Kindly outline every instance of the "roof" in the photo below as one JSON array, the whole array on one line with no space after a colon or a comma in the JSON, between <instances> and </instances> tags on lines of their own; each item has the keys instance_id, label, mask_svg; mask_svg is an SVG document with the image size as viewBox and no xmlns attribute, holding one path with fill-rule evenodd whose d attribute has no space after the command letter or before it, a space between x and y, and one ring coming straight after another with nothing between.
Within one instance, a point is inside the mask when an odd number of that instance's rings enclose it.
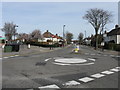
<instances>
[{"instance_id":1,"label":"roof","mask_svg":"<svg viewBox=\"0 0 120 90\"><path fill-rule=\"evenodd\" d=\"M106 34L109 36L116 35L120 35L120 26L119 28L113 29L109 32Z\"/></svg>"},{"instance_id":2,"label":"roof","mask_svg":"<svg viewBox=\"0 0 120 90\"><path fill-rule=\"evenodd\" d=\"M52 37L54 35L52 33L48 32L48 29L43 35L43 37L48 38Z\"/></svg>"},{"instance_id":3,"label":"roof","mask_svg":"<svg viewBox=\"0 0 120 90\"><path fill-rule=\"evenodd\" d=\"M54 38L61 39L63 38L57 35L58 34L55 35L51 33L47 30L44 34L43 32L43 37L48 38Z\"/></svg>"}]
</instances>

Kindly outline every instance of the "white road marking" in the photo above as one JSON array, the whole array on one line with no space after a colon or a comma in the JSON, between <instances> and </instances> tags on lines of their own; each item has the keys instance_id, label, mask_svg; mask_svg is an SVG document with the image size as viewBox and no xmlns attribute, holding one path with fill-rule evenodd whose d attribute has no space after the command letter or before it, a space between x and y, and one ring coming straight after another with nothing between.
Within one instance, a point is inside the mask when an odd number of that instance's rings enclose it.
<instances>
[{"instance_id":1,"label":"white road marking","mask_svg":"<svg viewBox=\"0 0 120 90\"><path fill-rule=\"evenodd\" d=\"M54 85L50 85L39 87L38 86L39 89L44 88L53 88L60 89L57 85L53 84Z\"/></svg>"},{"instance_id":2,"label":"white road marking","mask_svg":"<svg viewBox=\"0 0 120 90\"><path fill-rule=\"evenodd\" d=\"M4 57L2 58L6 58L4 59L15 57L20 56L18 55L13 55L15 56Z\"/></svg>"},{"instance_id":3,"label":"white road marking","mask_svg":"<svg viewBox=\"0 0 120 90\"><path fill-rule=\"evenodd\" d=\"M107 55L102 55L105 56L109 56Z\"/></svg>"},{"instance_id":4,"label":"white road marking","mask_svg":"<svg viewBox=\"0 0 120 90\"><path fill-rule=\"evenodd\" d=\"M70 65L72 64L68 64L60 63L54 63L52 64L63 65Z\"/></svg>"},{"instance_id":5,"label":"white road marking","mask_svg":"<svg viewBox=\"0 0 120 90\"><path fill-rule=\"evenodd\" d=\"M118 69L120 69L120 67L115 67Z\"/></svg>"},{"instance_id":6,"label":"white road marking","mask_svg":"<svg viewBox=\"0 0 120 90\"><path fill-rule=\"evenodd\" d=\"M56 62L62 63L69 64L82 63L88 62L87 61L87 60L79 58L62 58L60 59L55 59L55 63Z\"/></svg>"},{"instance_id":7,"label":"white road marking","mask_svg":"<svg viewBox=\"0 0 120 90\"><path fill-rule=\"evenodd\" d=\"M20 56L18 55L13 55L16 56Z\"/></svg>"},{"instance_id":8,"label":"white road marking","mask_svg":"<svg viewBox=\"0 0 120 90\"><path fill-rule=\"evenodd\" d=\"M95 61L95 59L89 58L88 59L88 60Z\"/></svg>"},{"instance_id":9,"label":"white road marking","mask_svg":"<svg viewBox=\"0 0 120 90\"><path fill-rule=\"evenodd\" d=\"M90 55L94 55L96 54L92 54Z\"/></svg>"},{"instance_id":10,"label":"white road marking","mask_svg":"<svg viewBox=\"0 0 120 90\"><path fill-rule=\"evenodd\" d=\"M12 57L16 57L14 56L9 56Z\"/></svg>"},{"instance_id":11,"label":"white road marking","mask_svg":"<svg viewBox=\"0 0 120 90\"><path fill-rule=\"evenodd\" d=\"M116 68L117 69L113 68L115 69L109 69L112 71L118 72L120 70Z\"/></svg>"},{"instance_id":12,"label":"white road marking","mask_svg":"<svg viewBox=\"0 0 120 90\"><path fill-rule=\"evenodd\" d=\"M10 57L2 57L6 59Z\"/></svg>"},{"instance_id":13,"label":"white road marking","mask_svg":"<svg viewBox=\"0 0 120 90\"><path fill-rule=\"evenodd\" d=\"M102 54L95 54L99 56Z\"/></svg>"},{"instance_id":14,"label":"white road marking","mask_svg":"<svg viewBox=\"0 0 120 90\"><path fill-rule=\"evenodd\" d=\"M1 57L0 59L2 59Z\"/></svg>"},{"instance_id":15,"label":"white road marking","mask_svg":"<svg viewBox=\"0 0 120 90\"><path fill-rule=\"evenodd\" d=\"M75 85L79 85L80 83L76 81L72 80L73 81L69 81L62 85L70 86Z\"/></svg>"},{"instance_id":16,"label":"white road marking","mask_svg":"<svg viewBox=\"0 0 120 90\"><path fill-rule=\"evenodd\" d=\"M53 58L49 58L44 60L46 61L46 62L51 59Z\"/></svg>"},{"instance_id":17,"label":"white road marking","mask_svg":"<svg viewBox=\"0 0 120 90\"><path fill-rule=\"evenodd\" d=\"M116 56L116 57L120 57L120 56Z\"/></svg>"},{"instance_id":18,"label":"white road marking","mask_svg":"<svg viewBox=\"0 0 120 90\"><path fill-rule=\"evenodd\" d=\"M112 74L115 72L108 71L104 71L100 73L105 74L109 74L107 75Z\"/></svg>"},{"instance_id":19,"label":"white road marking","mask_svg":"<svg viewBox=\"0 0 120 90\"><path fill-rule=\"evenodd\" d=\"M100 78L106 75L100 74L99 73L97 74L92 75L90 76L96 78Z\"/></svg>"},{"instance_id":20,"label":"white road marking","mask_svg":"<svg viewBox=\"0 0 120 90\"><path fill-rule=\"evenodd\" d=\"M89 53L84 53L87 55L89 55Z\"/></svg>"},{"instance_id":21,"label":"white road marking","mask_svg":"<svg viewBox=\"0 0 120 90\"><path fill-rule=\"evenodd\" d=\"M78 80L86 83L90 81L91 81L95 80L93 78L85 77Z\"/></svg>"},{"instance_id":22,"label":"white road marking","mask_svg":"<svg viewBox=\"0 0 120 90\"><path fill-rule=\"evenodd\" d=\"M85 63L83 64L72 64L75 65L91 65L95 63Z\"/></svg>"},{"instance_id":23,"label":"white road marking","mask_svg":"<svg viewBox=\"0 0 120 90\"><path fill-rule=\"evenodd\" d=\"M111 55L109 56L114 57L116 55Z\"/></svg>"}]
</instances>

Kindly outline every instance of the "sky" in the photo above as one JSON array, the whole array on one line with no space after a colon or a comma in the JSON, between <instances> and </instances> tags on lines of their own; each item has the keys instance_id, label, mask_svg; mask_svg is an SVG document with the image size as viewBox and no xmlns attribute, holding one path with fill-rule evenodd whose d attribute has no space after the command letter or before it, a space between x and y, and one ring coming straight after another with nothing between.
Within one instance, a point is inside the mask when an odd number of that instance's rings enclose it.
<instances>
[{"instance_id":1,"label":"sky","mask_svg":"<svg viewBox=\"0 0 120 90\"><path fill-rule=\"evenodd\" d=\"M116 2L2 2L2 26L0 27L3 27L5 22L12 22L17 25L18 25L17 30L18 33L31 33L33 30L38 29L43 33L47 30L49 30L51 33L60 35L61 37L63 34L63 25L65 25L65 32L69 31L69 32L73 33L74 37L74 39L77 39L79 33L83 33L85 37L85 30L86 32L86 36L91 36L91 34L94 34L94 28L86 21L88 20L84 20L83 17L86 13L86 11L92 8L98 8L102 9L107 10L113 14L113 18L110 20L114 21L106 26L107 30L108 31L109 31L114 28L115 24L118 24L118 3Z\"/></svg>"}]
</instances>

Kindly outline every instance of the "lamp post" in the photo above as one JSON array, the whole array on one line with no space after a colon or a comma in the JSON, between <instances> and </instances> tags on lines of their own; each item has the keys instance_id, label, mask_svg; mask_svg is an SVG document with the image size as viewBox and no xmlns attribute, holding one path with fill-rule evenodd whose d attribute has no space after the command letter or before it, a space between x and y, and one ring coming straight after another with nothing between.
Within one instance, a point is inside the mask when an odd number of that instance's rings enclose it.
<instances>
[{"instance_id":1,"label":"lamp post","mask_svg":"<svg viewBox=\"0 0 120 90\"><path fill-rule=\"evenodd\" d=\"M65 32L64 34L65 30L65 25L63 25L63 43L64 41L63 45L64 47L65 39Z\"/></svg>"},{"instance_id":2,"label":"lamp post","mask_svg":"<svg viewBox=\"0 0 120 90\"><path fill-rule=\"evenodd\" d=\"M65 30L65 25L63 25L63 39L65 39L65 32L64 34Z\"/></svg>"}]
</instances>

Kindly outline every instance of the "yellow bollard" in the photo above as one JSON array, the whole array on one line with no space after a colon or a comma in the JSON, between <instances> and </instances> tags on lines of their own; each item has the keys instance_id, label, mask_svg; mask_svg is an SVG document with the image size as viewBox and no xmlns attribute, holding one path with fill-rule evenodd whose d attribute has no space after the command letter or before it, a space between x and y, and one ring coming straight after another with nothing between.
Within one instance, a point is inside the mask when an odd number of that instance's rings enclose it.
<instances>
[{"instance_id":1,"label":"yellow bollard","mask_svg":"<svg viewBox=\"0 0 120 90\"><path fill-rule=\"evenodd\" d=\"M75 48L75 53L78 53L78 48Z\"/></svg>"}]
</instances>

